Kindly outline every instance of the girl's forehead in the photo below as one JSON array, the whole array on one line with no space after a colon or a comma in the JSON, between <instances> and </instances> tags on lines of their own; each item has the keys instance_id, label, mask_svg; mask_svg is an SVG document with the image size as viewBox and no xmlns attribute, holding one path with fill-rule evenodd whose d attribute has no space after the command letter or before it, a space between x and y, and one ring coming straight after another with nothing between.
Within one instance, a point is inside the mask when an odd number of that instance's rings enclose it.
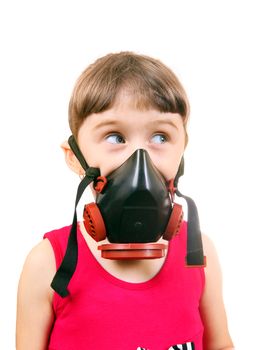
<instances>
[{"instance_id":1,"label":"girl's forehead","mask_svg":"<svg viewBox=\"0 0 260 350\"><path fill-rule=\"evenodd\" d=\"M114 108L122 108L123 106L142 111L152 109L156 108L155 107L155 102L147 91L142 90L136 90L133 88L122 88L116 95L112 105L111 107Z\"/></svg>"}]
</instances>

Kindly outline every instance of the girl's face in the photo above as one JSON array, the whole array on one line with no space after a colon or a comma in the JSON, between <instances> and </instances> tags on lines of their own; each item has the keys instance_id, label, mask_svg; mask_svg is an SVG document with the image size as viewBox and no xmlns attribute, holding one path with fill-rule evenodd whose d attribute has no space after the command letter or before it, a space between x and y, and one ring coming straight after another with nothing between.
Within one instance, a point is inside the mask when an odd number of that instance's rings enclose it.
<instances>
[{"instance_id":1,"label":"girl's face","mask_svg":"<svg viewBox=\"0 0 260 350\"><path fill-rule=\"evenodd\" d=\"M119 99L112 108L103 112L89 115L85 120L79 130L78 137L78 144L89 166L100 168L101 175L106 176L121 165L125 161L138 149L145 149L149 154L153 163L166 180L174 178L177 172L181 158L183 154L185 146L185 132L182 118L179 114L173 113L163 113L153 109L143 110L136 109L130 95L122 94Z\"/></svg>"}]
</instances>

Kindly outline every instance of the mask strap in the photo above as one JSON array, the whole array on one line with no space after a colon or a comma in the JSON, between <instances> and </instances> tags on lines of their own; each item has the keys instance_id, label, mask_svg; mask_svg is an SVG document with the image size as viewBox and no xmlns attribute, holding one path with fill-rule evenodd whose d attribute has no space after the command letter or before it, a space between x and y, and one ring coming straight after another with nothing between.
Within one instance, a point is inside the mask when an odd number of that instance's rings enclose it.
<instances>
[{"instance_id":1,"label":"mask strap","mask_svg":"<svg viewBox=\"0 0 260 350\"><path fill-rule=\"evenodd\" d=\"M180 197L184 198L187 204L188 208L188 220L187 248L186 264L191 267L194 266L205 266L206 263L203 251L203 247L202 242L199 218L197 207L194 201L190 197L182 195L178 188L178 183L179 179L184 173L184 158L182 157L178 170L174 180L174 190L176 194Z\"/></svg>"},{"instance_id":2,"label":"mask strap","mask_svg":"<svg viewBox=\"0 0 260 350\"><path fill-rule=\"evenodd\" d=\"M186 265L191 267L202 266L206 266L206 263L203 251L203 248L201 234L199 219L197 207L194 201L189 197L182 195L177 188L176 193L179 197L184 198L187 204L188 208L188 218L187 223L188 221L187 244L187 248Z\"/></svg>"},{"instance_id":3,"label":"mask strap","mask_svg":"<svg viewBox=\"0 0 260 350\"><path fill-rule=\"evenodd\" d=\"M89 166L86 161L73 135L71 135L68 140L68 142L72 151L79 161L82 167L85 171L89 168Z\"/></svg>"},{"instance_id":4,"label":"mask strap","mask_svg":"<svg viewBox=\"0 0 260 350\"><path fill-rule=\"evenodd\" d=\"M85 177L83 179L80 183L78 187L75 204L74 215L67 246L65 254L61 264L56 273L52 281L51 286L61 297L66 297L69 293L67 288L70 281L75 271L77 265L78 255L77 232L77 213L76 208L86 187L100 175L100 170L97 168L88 167L87 162L82 162L81 164L86 171ZM73 140L71 137L69 140L73 142L73 147L71 147L74 153L75 144L81 155L82 155L73 136ZM78 157L78 153L76 156Z\"/></svg>"},{"instance_id":5,"label":"mask strap","mask_svg":"<svg viewBox=\"0 0 260 350\"><path fill-rule=\"evenodd\" d=\"M177 173L174 179L174 186L177 190L179 178L184 174L184 157L182 157Z\"/></svg>"}]
</instances>

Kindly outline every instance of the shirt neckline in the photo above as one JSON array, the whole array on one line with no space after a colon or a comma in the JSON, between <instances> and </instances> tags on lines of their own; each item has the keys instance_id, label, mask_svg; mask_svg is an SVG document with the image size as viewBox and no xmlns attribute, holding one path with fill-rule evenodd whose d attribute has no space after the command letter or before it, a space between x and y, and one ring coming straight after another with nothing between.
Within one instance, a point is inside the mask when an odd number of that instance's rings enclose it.
<instances>
[{"instance_id":1,"label":"shirt neckline","mask_svg":"<svg viewBox=\"0 0 260 350\"><path fill-rule=\"evenodd\" d=\"M122 288L126 289L135 290L139 290L151 288L158 283L159 280L162 279L167 269L173 253L172 245L174 238L169 242L167 251L164 263L157 273L150 279L146 281L142 282L128 282L121 279L115 276L105 269L98 261L93 254L89 247L78 224L77 228L79 240L83 241L82 247L86 247L86 253L87 253L93 268L95 268L98 274L104 278L111 283Z\"/></svg>"}]
</instances>

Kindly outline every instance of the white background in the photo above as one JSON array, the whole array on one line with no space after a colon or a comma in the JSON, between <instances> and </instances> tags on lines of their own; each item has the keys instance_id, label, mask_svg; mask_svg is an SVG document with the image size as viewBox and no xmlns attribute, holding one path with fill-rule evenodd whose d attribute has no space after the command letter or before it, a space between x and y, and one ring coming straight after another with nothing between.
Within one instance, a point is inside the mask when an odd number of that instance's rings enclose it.
<instances>
[{"instance_id":1,"label":"white background","mask_svg":"<svg viewBox=\"0 0 260 350\"><path fill-rule=\"evenodd\" d=\"M70 135L67 122L67 105L75 80L84 68L100 55L123 50L131 50L159 58L173 69L185 86L191 103L191 120L189 126L190 141L186 154L186 175L180 182L180 191L194 198L199 208L202 230L212 238L217 248L223 271L225 301L231 334L238 349L259 349L259 304L259 261L260 257L259 232L259 151L260 147L259 134L260 105L259 101L260 61L259 45L260 17L258 1L207 1L197 0L125 1L7 0L0 3L1 62L0 66L1 170L1 230L0 349L14 349L16 298L17 285L23 262L28 252L42 237L45 232L71 223L76 190L79 179L67 169L59 144Z\"/></svg>"}]
</instances>

